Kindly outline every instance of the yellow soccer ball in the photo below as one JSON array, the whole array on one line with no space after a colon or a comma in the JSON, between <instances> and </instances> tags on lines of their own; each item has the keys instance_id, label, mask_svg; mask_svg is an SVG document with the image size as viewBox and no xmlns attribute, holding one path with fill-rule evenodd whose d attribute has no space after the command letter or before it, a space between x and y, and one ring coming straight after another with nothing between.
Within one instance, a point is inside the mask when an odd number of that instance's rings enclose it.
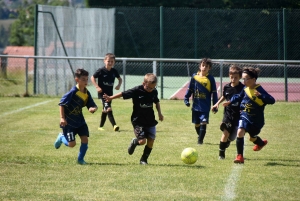
<instances>
[{"instance_id":1,"label":"yellow soccer ball","mask_svg":"<svg viewBox=\"0 0 300 201\"><path fill-rule=\"evenodd\" d=\"M198 153L196 149L192 148L185 148L182 152L181 154L181 158L184 163L187 164L193 164L197 161L198 157Z\"/></svg>"}]
</instances>

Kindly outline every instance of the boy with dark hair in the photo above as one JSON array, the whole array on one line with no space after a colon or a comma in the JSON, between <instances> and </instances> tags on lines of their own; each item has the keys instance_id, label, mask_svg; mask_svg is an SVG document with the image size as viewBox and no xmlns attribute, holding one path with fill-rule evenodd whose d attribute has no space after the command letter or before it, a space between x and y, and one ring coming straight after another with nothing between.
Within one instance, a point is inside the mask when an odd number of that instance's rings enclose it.
<instances>
[{"instance_id":1,"label":"boy with dark hair","mask_svg":"<svg viewBox=\"0 0 300 201\"><path fill-rule=\"evenodd\" d=\"M128 148L128 152L131 156L134 152L136 146L147 144L144 148L143 154L140 160L140 164L145 165L149 164L147 160L152 150L155 138L156 138L156 126L158 122L155 120L155 116L153 108L153 102L156 106L160 122L163 121L163 115L162 115L159 101L158 97L158 93L156 89L157 82L157 78L153 73L149 73L145 75L143 84L135 87L126 91L118 93L118 94L111 96L105 94L103 97L105 98L107 102L111 101L113 99L123 97L123 99L132 99L133 105L133 111L131 117L131 121L133 126L134 132L136 138L133 138Z\"/></svg>"},{"instance_id":2,"label":"boy with dark hair","mask_svg":"<svg viewBox=\"0 0 300 201\"><path fill-rule=\"evenodd\" d=\"M218 100L215 80L213 76L209 74L209 70L211 70L212 66L212 61L208 58L203 58L200 63L198 72L193 74L184 98L184 102L187 107L190 107L189 99L192 95L193 102L192 107L192 123L194 123L196 132L198 135L198 143L199 145L203 144L203 141L206 134L206 126L209 122L209 113L211 109L211 97L213 97L213 105L217 103ZM218 111L212 111L215 113Z\"/></svg>"},{"instance_id":3,"label":"boy with dark hair","mask_svg":"<svg viewBox=\"0 0 300 201\"><path fill-rule=\"evenodd\" d=\"M122 83L122 79L119 74L117 70L113 67L115 64L115 55L111 53L107 53L105 56L104 60L105 66L101 68L98 69L91 77L91 81L96 88L96 89L98 93L98 97L102 102L103 108L100 121L100 125L98 129L98 130L103 131L104 129L103 127L105 123L107 115L113 127L114 132L115 131L119 131L119 127L116 123L113 115L112 106L111 107L112 102L107 102L103 99L103 95L106 94L110 96L113 95L113 89L115 78L117 78L119 82L115 89L119 90ZM96 83L96 79L98 79L98 84Z\"/></svg>"},{"instance_id":4,"label":"boy with dark hair","mask_svg":"<svg viewBox=\"0 0 300 201\"><path fill-rule=\"evenodd\" d=\"M82 109L85 105L88 108L89 112L93 113L97 111L97 106L93 100L91 95L86 87L88 83L88 72L83 69L77 69L75 73L75 80L77 85L73 87L70 91L63 96L59 103L60 111L60 126L62 129L63 133L59 133L55 142L54 146L57 150L63 142L67 147L74 147L76 144L75 134L79 134L81 141L81 145L79 150L78 159L78 164L85 165L84 157L88 148L88 144L89 130L82 113Z\"/></svg>"},{"instance_id":5,"label":"boy with dark hair","mask_svg":"<svg viewBox=\"0 0 300 201\"><path fill-rule=\"evenodd\" d=\"M240 93L233 96L230 101L223 103L225 107L233 104L240 103L241 114L238 126L237 137L236 141L237 151L237 156L233 163L244 163L243 150L244 152L244 137L246 132L248 132L250 136L250 140L256 145L253 148L254 151L259 151L269 142L266 140L262 140L258 135L265 123L264 118L264 111L266 104L275 104L275 99L262 88L260 84L255 84L261 69L250 67L243 68L242 78L244 81L245 88Z\"/></svg>"},{"instance_id":6,"label":"boy with dark hair","mask_svg":"<svg viewBox=\"0 0 300 201\"><path fill-rule=\"evenodd\" d=\"M230 142L235 140L237 135L237 131L238 123L240 116L240 105L241 104L237 103L236 104L225 107L224 112L223 118L222 122L220 126L220 130L223 132L221 138L219 146L219 159L221 160L225 159L225 154L226 148L228 148L230 144ZM217 103L213 106L213 110L218 110L219 104L224 101L224 100L229 101L233 95L238 94L243 90L244 86L239 80L241 79L242 75L242 70L241 68L234 65L231 65L229 69L229 73L230 83L227 84L223 87L223 91L222 96Z\"/></svg>"}]
</instances>

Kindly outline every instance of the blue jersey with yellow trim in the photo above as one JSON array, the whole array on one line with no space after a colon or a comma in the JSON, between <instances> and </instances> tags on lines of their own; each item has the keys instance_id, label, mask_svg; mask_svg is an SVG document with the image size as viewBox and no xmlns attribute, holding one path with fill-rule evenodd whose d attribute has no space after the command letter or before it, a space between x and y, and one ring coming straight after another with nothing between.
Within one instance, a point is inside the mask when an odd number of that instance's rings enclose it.
<instances>
[{"instance_id":1,"label":"blue jersey with yellow trim","mask_svg":"<svg viewBox=\"0 0 300 201\"><path fill-rule=\"evenodd\" d=\"M65 118L67 122L67 126L77 128L85 124L86 124L84 117L82 113L82 109L85 105L88 108L93 107L97 107L97 106L93 100L91 95L87 88L85 93L84 93L80 91L79 90L78 86L74 86L71 90L62 97L59 103L59 106L63 106L64 108Z\"/></svg>"},{"instance_id":2,"label":"blue jersey with yellow trim","mask_svg":"<svg viewBox=\"0 0 300 201\"><path fill-rule=\"evenodd\" d=\"M194 111L205 112L209 112L211 108L211 97L213 97L212 101L214 106L217 102L218 100L216 86L215 80L213 76L209 74L203 77L198 74L200 73L194 73L190 81L189 86L187 90L185 95L184 100L185 103L189 102L189 99L192 94L193 101L192 110Z\"/></svg>"},{"instance_id":3,"label":"blue jersey with yellow trim","mask_svg":"<svg viewBox=\"0 0 300 201\"><path fill-rule=\"evenodd\" d=\"M238 94L234 95L231 99L231 104L233 104L237 102L240 102L241 116L239 117L246 120L250 123L260 128L262 128L264 124L264 110L266 105L269 104L273 104L275 103L275 99L269 94L258 84L254 89L250 89L249 87L246 87L242 90L240 94ZM255 91L257 91L262 95L258 96L255 96Z\"/></svg>"}]
</instances>

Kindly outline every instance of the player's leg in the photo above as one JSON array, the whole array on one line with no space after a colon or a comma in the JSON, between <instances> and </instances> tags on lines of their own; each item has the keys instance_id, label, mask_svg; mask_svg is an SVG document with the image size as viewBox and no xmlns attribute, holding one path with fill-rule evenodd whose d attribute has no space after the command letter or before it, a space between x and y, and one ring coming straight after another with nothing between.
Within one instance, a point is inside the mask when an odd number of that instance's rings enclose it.
<instances>
[{"instance_id":1,"label":"player's leg","mask_svg":"<svg viewBox=\"0 0 300 201\"><path fill-rule=\"evenodd\" d=\"M63 142L66 146L73 147L76 145L75 136L73 129L68 127L69 126L65 126L62 130L62 133L59 133L54 144L54 146L56 149L60 148L60 147Z\"/></svg>"},{"instance_id":2,"label":"player's leg","mask_svg":"<svg viewBox=\"0 0 300 201\"><path fill-rule=\"evenodd\" d=\"M223 121L220 126L220 128L223 132L220 140L219 149L219 158L220 160L225 159L225 152L227 147L229 134L227 127L225 127L226 125Z\"/></svg>"},{"instance_id":3,"label":"player's leg","mask_svg":"<svg viewBox=\"0 0 300 201\"><path fill-rule=\"evenodd\" d=\"M148 163L148 157L150 156L153 146L156 135L156 127L149 127L145 129L145 131L147 138L147 143L145 147L144 148L143 155L142 155L140 160L140 164L145 165L149 164Z\"/></svg>"},{"instance_id":4,"label":"player's leg","mask_svg":"<svg viewBox=\"0 0 300 201\"><path fill-rule=\"evenodd\" d=\"M78 164L83 165L87 164L84 159L85 156L88 149L88 143L89 131L87 126L86 124L84 125L77 130L78 134L79 135L81 140L81 144L79 150L78 157L78 161L77 159Z\"/></svg>"},{"instance_id":5,"label":"player's leg","mask_svg":"<svg viewBox=\"0 0 300 201\"><path fill-rule=\"evenodd\" d=\"M112 102L108 102L106 108L107 113L109 121L110 121L113 127L114 131L119 131L119 126L117 126L115 121L111 105Z\"/></svg>"},{"instance_id":6,"label":"player's leg","mask_svg":"<svg viewBox=\"0 0 300 201\"><path fill-rule=\"evenodd\" d=\"M243 155L244 149L244 138L248 124L247 123L245 120L240 120L239 123L237 134L236 143L237 153L236 160L235 158L234 163L244 163L244 159Z\"/></svg>"},{"instance_id":7,"label":"player's leg","mask_svg":"<svg viewBox=\"0 0 300 201\"><path fill-rule=\"evenodd\" d=\"M98 130L103 131L104 129L103 127L106 121L107 115L107 110L106 112L107 104L103 98L100 98L102 103L103 109L101 114L100 123Z\"/></svg>"},{"instance_id":8,"label":"player's leg","mask_svg":"<svg viewBox=\"0 0 300 201\"><path fill-rule=\"evenodd\" d=\"M200 119L200 125L199 134L198 143L199 145L203 144L203 141L205 137L206 133L207 124L209 123L209 112L201 112L199 117Z\"/></svg>"},{"instance_id":9,"label":"player's leg","mask_svg":"<svg viewBox=\"0 0 300 201\"><path fill-rule=\"evenodd\" d=\"M132 155L133 154L136 147L136 146L140 145L144 145L146 142L145 131L144 133L143 127L142 127L138 125L133 125L134 131L134 133L136 137L132 139L128 148L128 154Z\"/></svg>"},{"instance_id":10,"label":"player's leg","mask_svg":"<svg viewBox=\"0 0 300 201\"><path fill-rule=\"evenodd\" d=\"M252 125L250 130L249 133L250 137L250 141L251 141L256 145L253 148L254 151L259 151L269 142L265 139L266 140L262 140L258 135L259 134L261 129L256 127L253 125Z\"/></svg>"}]
</instances>

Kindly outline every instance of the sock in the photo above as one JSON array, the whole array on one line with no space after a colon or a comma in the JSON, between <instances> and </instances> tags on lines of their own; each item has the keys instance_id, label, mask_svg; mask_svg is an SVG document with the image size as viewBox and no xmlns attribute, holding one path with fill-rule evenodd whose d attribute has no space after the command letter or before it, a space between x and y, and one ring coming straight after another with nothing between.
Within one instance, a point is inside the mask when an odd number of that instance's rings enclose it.
<instances>
[{"instance_id":1,"label":"sock","mask_svg":"<svg viewBox=\"0 0 300 201\"><path fill-rule=\"evenodd\" d=\"M61 136L61 140L67 147L69 143L68 142L64 135Z\"/></svg>"},{"instance_id":2,"label":"sock","mask_svg":"<svg viewBox=\"0 0 300 201\"><path fill-rule=\"evenodd\" d=\"M203 141L204 138L206 133L206 124L202 125L200 125L199 132L199 141Z\"/></svg>"},{"instance_id":3,"label":"sock","mask_svg":"<svg viewBox=\"0 0 300 201\"><path fill-rule=\"evenodd\" d=\"M199 135L200 130L200 126L198 127L195 126L196 133Z\"/></svg>"},{"instance_id":4,"label":"sock","mask_svg":"<svg viewBox=\"0 0 300 201\"><path fill-rule=\"evenodd\" d=\"M152 148L151 148L146 145L144 149L143 155L142 156L140 160L140 161L144 161L147 162L147 160L152 150Z\"/></svg>"},{"instance_id":5,"label":"sock","mask_svg":"<svg viewBox=\"0 0 300 201\"><path fill-rule=\"evenodd\" d=\"M226 147L227 149L230 145L231 141L229 140L228 139L226 143Z\"/></svg>"},{"instance_id":6,"label":"sock","mask_svg":"<svg viewBox=\"0 0 300 201\"><path fill-rule=\"evenodd\" d=\"M83 160L84 157L88 148L88 144L86 143L81 143L81 145L79 151L78 157L78 161L81 160Z\"/></svg>"},{"instance_id":7,"label":"sock","mask_svg":"<svg viewBox=\"0 0 300 201\"><path fill-rule=\"evenodd\" d=\"M258 145L259 146L264 146L264 143L261 138L257 136L255 141L253 143Z\"/></svg>"},{"instance_id":8,"label":"sock","mask_svg":"<svg viewBox=\"0 0 300 201\"><path fill-rule=\"evenodd\" d=\"M107 112L108 117L112 125L112 126L116 125L116 124L112 111L108 111L110 112Z\"/></svg>"},{"instance_id":9,"label":"sock","mask_svg":"<svg viewBox=\"0 0 300 201\"><path fill-rule=\"evenodd\" d=\"M100 127L103 127L105 123L107 115L107 113L102 112L100 123Z\"/></svg>"},{"instance_id":10,"label":"sock","mask_svg":"<svg viewBox=\"0 0 300 201\"><path fill-rule=\"evenodd\" d=\"M227 142L221 142L220 140L219 149L219 156L225 156L225 153Z\"/></svg>"},{"instance_id":11,"label":"sock","mask_svg":"<svg viewBox=\"0 0 300 201\"><path fill-rule=\"evenodd\" d=\"M244 138L237 138L236 140L237 154L241 154L243 157L244 143Z\"/></svg>"}]
</instances>

